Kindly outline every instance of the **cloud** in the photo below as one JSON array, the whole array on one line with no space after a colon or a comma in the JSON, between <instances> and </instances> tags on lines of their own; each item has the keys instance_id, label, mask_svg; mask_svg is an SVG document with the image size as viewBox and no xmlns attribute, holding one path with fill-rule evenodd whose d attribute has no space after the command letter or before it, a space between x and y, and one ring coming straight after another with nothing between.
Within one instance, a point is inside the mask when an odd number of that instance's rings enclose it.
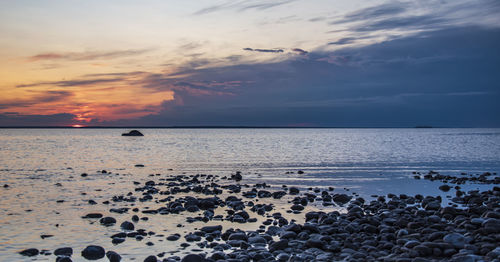
<instances>
[{"instance_id":1,"label":"cloud","mask_svg":"<svg viewBox=\"0 0 500 262\"><path fill-rule=\"evenodd\" d=\"M419 15L421 16L400 17L384 19L379 21L374 22L370 22L354 27L353 30L358 31L368 31L389 30L400 29L398 30L421 29L429 29L436 30L441 28L448 23L448 20L443 18L432 15Z\"/></svg>"},{"instance_id":2,"label":"cloud","mask_svg":"<svg viewBox=\"0 0 500 262\"><path fill-rule=\"evenodd\" d=\"M173 88L166 87L160 90L149 88L142 86L140 80L147 78L153 74L142 72L122 72L118 73L87 75L80 79L49 82L43 82L19 85L24 88L15 89L5 98L0 98L0 112L17 112L24 115L40 114L49 115L60 112L67 112L76 116L73 122L82 122L97 123L104 120L113 120L125 118L135 118L154 113L158 113L161 109L160 104L173 98ZM120 76L116 78L101 78L104 76Z\"/></svg>"},{"instance_id":3,"label":"cloud","mask_svg":"<svg viewBox=\"0 0 500 262\"><path fill-rule=\"evenodd\" d=\"M41 86L49 86L70 87L74 87L85 86L110 83L122 81L125 79L123 78L106 78L104 79L90 79L68 80L61 81L45 82L40 82L28 84L23 84L15 86L18 88L34 87Z\"/></svg>"},{"instance_id":4,"label":"cloud","mask_svg":"<svg viewBox=\"0 0 500 262\"><path fill-rule=\"evenodd\" d=\"M250 9L263 10L268 9L286 4L287 4L294 1L295 0L286 0L288 1L283 1L269 2L269 1L252 4L253 3L247 3L247 5L244 5L242 6L237 10L242 11L248 10Z\"/></svg>"},{"instance_id":5,"label":"cloud","mask_svg":"<svg viewBox=\"0 0 500 262\"><path fill-rule=\"evenodd\" d=\"M343 45L350 44L354 42L359 38L353 37L346 37L344 38L338 39L337 41L329 42L328 45Z\"/></svg>"},{"instance_id":6,"label":"cloud","mask_svg":"<svg viewBox=\"0 0 500 262\"><path fill-rule=\"evenodd\" d=\"M73 92L62 90L48 90L50 91L46 91L41 95L35 98L34 100L38 102L45 103L54 102L64 100L68 98L69 97L74 95Z\"/></svg>"},{"instance_id":7,"label":"cloud","mask_svg":"<svg viewBox=\"0 0 500 262\"><path fill-rule=\"evenodd\" d=\"M302 19L296 15L289 15L291 16L287 16L274 19L265 20L259 23L259 25L263 26L273 24L285 24L290 22L299 21Z\"/></svg>"},{"instance_id":8,"label":"cloud","mask_svg":"<svg viewBox=\"0 0 500 262\"><path fill-rule=\"evenodd\" d=\"M373 36L358 34L356 36L352 36L346 37L341 38L335 41L329 42L328 45L338 45L338 46L351 44L355 43L359 40L368 39L373 38ZM387 40L390 40L390 37L387 37ZM394 39L394 36L393 37Z\"/></svg>"},{"instance_id":9,"label":"cloud","mask_svg":"<svg viewBox=\"0 0 500 262\"><path fill-rule=\"evenodd\" d=\"M345 48L331 52L308 52L308 59L293 59L270 63L246 64L196 69L186 72L187 76L174 81L166 80L168 76L159 74L152 78L144 79L143 86L157 89L174 87L175 99L164 103L162 111L129 122L122 120L110 124L169 125L236 125L287 126L299 123L309 123L315 126L376 126L409 127L419 125L448 126L481 126L500 127L500 105L496 102L500 97L499 87L495 84L500 82L498 62L500 58L496 43L500 42L500 29L480 27L455 27L398 38L376 44ZM237 84L229 85L230 80ZM223 95L224 91L232 95Z\"/></svg>"},{"instance_id":10,"label":"cloud","mask_svg":"<svg viewBox=\"0 0 500 262\"><path fill-rule=\"evenodd\" d=\"M308 21L313 22L318 22L326 20L327 18L323 16L318 16L320 17L315 17L308 19Z\"/></svg>"},{"instance_id":11,"label":"cloud","mask_svg":"<svg viewBox=\"0 0 500 262\"><path fill-rule=\"evenodd\" d=\"M285 51L282 49L258 49L250 48L246 47L248 48L243 48L243 50L247 51L251 51L267 53L282 53Z\"/></svg>"},{"instance_id":12,"label":"cloud","mask_svg":"<svg viewBox=\"0 0 500 262\"><path fill-rule=\"evenodd\" d=\"M143 71L134 71L132 72L121 72L107 73L103 73L89 74L83 76L85 77L127 77L140 75L145 74L147 73Z\"/></svg>"},{"instance_id":13,"label":"cloud","mask_svg":"<svg viewBox=\"0 0 500 262\"><path fill-rule=\"evenodd\" d=\"M40 104L58 102L66 100L75 94L69 91L61 90L49 90L47 91L34 91L30 92L31 97L25 97L13 99L0 99L0 110L4 109L8 109L14 107L28 107Z\"/></svg>"},{"instance_id":14,"label":"cloud","mask_svg":"<svg viewBox=\"0 0 500 262\"><path fill-rule=\"evenodd\" d=\"M68 123L74 122L75 115L67 113L54 114L46 115L29 115L21 114L13 112L7 113L0 113L0 126L5 127L17 127L40 126L68 126Z\"/></svg>"},{"instance_id":15,"label":"cloud","mask_svg":"<svg viewBox=\"0 0 500 262\"><path fill-rule=\"evenodd\" d=\"M496 1L492 0L464 1L459 0L455 1L432 1L402 2L396 1L365 8L346 14L339 18L334 19L330 24L335 25L342 25L348 28L339 31L347 31L356 33L363 32L371 33L376 32L384 32L392 30L397 30L406 34L410 32L425 30L439 30L454 26L475 25L487 26L494 25L499 23L500 4Z\"/></svg>"},{"instance_id":16,"label":"cloud","mask_svg":"<svg viewBox=\"0 0 500 262\"><path fill-rule=\"evenodd\" d=\"M383 17L392 16L396 15L401 14L407 11L409 7L409 3L397 2L392 2L390 3L386 3L362 9L349 13L345 15L340 19L335 20L330 23L333 24L338 24L377 19Z\"/></svg>"},{"instance_id":17,"label":"cloud","mask_svg":"<svg viewBox=\"0 0 500 262\"><path fill-rule=\"evenodd\" d=\"M305 55L309 52L299 48L293 48L292 51L295 52L296 52L301 55Z\"/></svg>"},{"instance_id":18,"label":"cloud","mask_svg":"<svg viewBox=\"0 0 500 262\"><path fill-rule=\"evenodd\" d=\"M151 50L149 49L134 50L129 50L110 51L104 52L100 51L92 52L81 52L59 53L54 52L48 53L43 53L28 57L27 60L29 62L33 62L51 60L49 61L58 60L76 61L97 60L103 60L121 58L125 57L138 55L143 54Z\"/></svg>"},{"instance_id":19,"label":"cloud","mask_svg":"<svg viewBox=\"0 0 500 262\"><path fill-rule=\"evenodd\" d=\"M108 114L121 114L120 117L91 123L101 125L169 126L182 125L228 125L287 126L308 123L313 126L335 126L410 127L418 125L500 127L500 105L498 101L500 97L500 72L498 45L500 41L500 28L491 26L456 26L430 31L424 31L362 46L343 46L334 51L315 49L300 59L295 56L284 56L280 61L245 63L239 60L234 64L216 64L219 60L209 59L194 61L177 73L156 73L140 72L120 73L58 82L54 82L55 86L65 87L83 81L109 79L124 79L128 93L133 93L133 101L148 96L156 99L134 104L115 102L103 105L96 112L108 110ZM174 99L160 97L172 92ZM64 97L65 93L54 93L49 95ZM7 107L4 111L17 111ZM302 53L297 50L291 52Z\"/></svg>"},{"instance_id":20,"label":"cloud","mask_svg":"<svg viewBox=\"0 0 500 262\"><path fill-rule=\"evenodd\" d=\"M203 8L193 13L195 15L203 15L225 10L235 10L239 12L250 10L264 10L284 5L292 2L296 0L275 1L277 0L265 1L243 1L229 1L225 3L211 6Z\"/></svg>"}]
</instances>

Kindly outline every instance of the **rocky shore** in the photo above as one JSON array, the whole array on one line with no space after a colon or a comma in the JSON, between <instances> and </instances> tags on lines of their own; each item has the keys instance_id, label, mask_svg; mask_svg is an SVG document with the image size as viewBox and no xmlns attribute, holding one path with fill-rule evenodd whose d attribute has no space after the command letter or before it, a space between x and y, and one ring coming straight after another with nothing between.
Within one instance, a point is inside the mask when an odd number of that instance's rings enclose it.
<instances>
[{"instance_id":1,"label":"rocky shore","mask_svg":"<svg viewBox=\"0 0 500 262\"><path fill-rule=\"evenodd\" d=\"M452 261L500 261L500 186L500 177L495 174L487 173L475 175L465 174L449 176L430 171L426 174L415 173L414 178L434 181L441 190L454 194L446 205L440 196L406 195L400 194L374 195L368 200L355 194L336 193L336 188L300 188L283 185L247 184L240 171L226 177L212 175L168 175L152 174L146 183L133 182L133 192L116 195L101 203L89 199L91 205L112 205L108 213L89 213L81 215L81 219L87 220L95 226L115 227L119 232L111 236L109 240L115 246L131 240L145 241L146 247L156 244L148 239L153 236L165 239L164 245L178 245L180 249L190 249L190 255L180 256L166 252L155 254L134 260L149 262L161 261L184 262L209 261L393 261L397 262ZM70 247L59 247L53 251L29 248L18 253L23 256L53 256L55 261L62 262L72 261L73 252L78 252L86 260L118 261L122 259L120 254L96 245L90 245L82 250L74 250ZM148 220L153 216L174 216L185 216L185 223L196 225L196 229L184 234L175 233L163 235L146 228L139 228L139 222ZM467 183L491 184L491 189L484 191L463 191L460 186ZM242 230L242 224L256 224L256 230ZM130 219L122 220L115 218L113 214L128 214ZM287 204L286 213L278 212L276 206ZM153 209L145 207L147 203L156 203L161 207ZM84 178L91 175L85 173L80 177ZM184 227L182 223L176 227Z\"/></svg>"}]
</instances>

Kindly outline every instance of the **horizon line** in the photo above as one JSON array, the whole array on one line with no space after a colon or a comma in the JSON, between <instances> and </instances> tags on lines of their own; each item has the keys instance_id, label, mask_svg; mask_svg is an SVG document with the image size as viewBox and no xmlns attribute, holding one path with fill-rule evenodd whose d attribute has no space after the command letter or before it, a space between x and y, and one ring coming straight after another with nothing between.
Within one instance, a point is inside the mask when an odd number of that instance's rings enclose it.
<instances>
[{"instance_id":1,"label":"horizon line","mask_svg":"<svg viewBox=\"0 0 500 262\"><path fill-rule=\"evenodd\" d=\"M329 129L327 128L336 129L334 128L342 129L359 128L363 129L374 128L406 128L419 129L442 128L500 128L498 127L488 127L446 126L257 126L253 126L251 125L247 126L243 125L239 126L221 125L203 125L195 126L188 125L184 126L77 126L79 127L71 126L0 126L0 129L47 129L51 128L58 129L124 129L142 129L140 128L149 129L253 129L251 128L260 129L315 129L313 128L322 129L320 128Z\"/></svg>"}]
</instances>

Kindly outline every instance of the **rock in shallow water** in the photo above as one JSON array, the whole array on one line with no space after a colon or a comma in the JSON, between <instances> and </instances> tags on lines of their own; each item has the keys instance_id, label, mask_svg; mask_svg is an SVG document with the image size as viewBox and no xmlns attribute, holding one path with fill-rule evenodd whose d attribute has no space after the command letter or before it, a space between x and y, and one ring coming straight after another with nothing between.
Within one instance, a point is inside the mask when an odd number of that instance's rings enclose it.
<instances>
[{"instance_id":1,"label":"rock in shallow water","mask_svg":"<svg viewBox=\"0 0 500 262\"><path fill-rule=\"evenodd\" d=\"M135 229L133 228L135 228L133 223L126 221L125 221L119 226L123 229L125 230L129 230L131 231Z\"/></svg>"},{"instance_id":2,"label":"rock in shallow water","mask_svg":"<svg viewBox=\"0 0 500 262\"><path fill-rule=\"evenodd\" d=\"M120 262L121 260L121 256L117 253L113 251L108 251L107 253L106 251L106 256L110 262Z\"/></svg>"},{"instance_id":3,"label":"rock in shallow water","mask_svg":"<svg viewBox=\"0 0 500 262\"><path fill-rule=\"evenodd\" d=\"M35 256L39 254L39 250L35 248L29 248L31 249L27 249L20 252L18 253L24 256Z\"/></svg>"},{"instance_id":4,"label":"rock in shallow water","mask_svg":"<svg viewBox=\"0 0 500 262\"><path fill-rule=\"evenodd\" d=\"M122 133L122 136L144 136L140 131L136 130L132 130L127 133Z\"/></svg>"},{"instance_id":5,"label":"rock in shallow water","mask_svg":"<svg viewBox=\"0 0 500 262\"><path fill-rule=\"evenodd\" d=\"M178 234L175 234L168 236L166 239L170 241L177 241L180 237L180 235Z\"/></svg>"},{"instance_id":6,"label":"rock in shallow water","mask_svg":"<svg viewBox=\"0 0 500 262\"><path fill-rule=\"evenodd\" d=\"M295 195L299 194L300 190L299 189L295 187L291 187L290 189L289 187L289 194L291 195Z\"/></svg>"},{"instance_id":7,"label":"rock in shallow water","mask_svg":"<svg viewBox=\"0 0 500 262\"><path fill-rule=\"evenodd\" d=\"M59 256L56 258L56 262L72 262L71 258L66 256Z\"/></svg>"},{"instance_id":8,"label":"rock in shallow water","mask_svg":"<svg viewBox=\"0 0 500 262\"><path fill-rule=\"evenodd\" d=\"M105 255L105 251L103 247L92 245L88 245L81 253L81 255L85 258L89 260L95 260L103 258Z\"/></svg>"},{"instance_id":9,"label":"rock in shallow water","mask_svg":"<svg viewBox=\"0 0 500 262\"><path fill-rule=\"evenodd\" d=\"M334 194L332 198L334 202L341 204L346 204L348 202L352 199L352 197L345 194Z\"/></svg>"},{"instance_id":10,"label":"rock in shallow water","mask_svg":"<svg viewBox=\"0 0 500 262\"><path fill-rule=\"evenodd\" d=\"M112 217L104 217L99 220L101 224L106 226L110 226L116 223L116 219Z\"/></svg>"},{"instance_id":11,"label":"rock in shallow water","mask_svg":"<svg viewBox=\"0 0 500 262\"><path fill-rule=\"evenodd\" d=\"M59 256L72 256L73 252L73 249L70 247L62 247L64 248L59 248L54 251L54 255Z\"/></svg>"},{"instance_id":12,"label":"rock in shallow water","mask_svg":"<svg viewBox=\"0 0 500 262\"><path fill-rule=\"evenodd\" d=\"M103 216L102 214L98 213L90 213L86 215L81 218L102 218Z\"/></svg>"},{"instance_id":13,"label":"rock in shallow water","mask_svg":"<svg viewBox=\"0 0 500 262\"><path fill-rule=\"evenodd\" d=\"M220 225L217 225L213 226L206 226L202 228L201 227L201 231L205 232L206 233L212 233L216 231L222 231L222 226Z\"/></svg>"},{"instance_id":14,"label":"rock in shallow water","mask_svg":"<svg viewBox=\"0 0 500 262\"><path fill-rule=\"evenodd\" d=\"M186 241L191 242L196 242L201 240L201 237L195 234L189 233L191 234L186 235L185 237Z\"/></svg>"},{"instance_id":15,"label":"rock in shallow water","mask_svg":"<svg viewBox=\"0 0 500 262\"><path fill-rule=\"evenodd\" d=\"M296 211L300 211L304 210L304 207L302 205L296 204L292 206L291 209L292 210Z\"/></svg>"},{"instance_id":16,"label":"rock in shallow water","mask_svg":"<svg viewBox=\"0 0 500 262\"><path fill-rule=\"evenodd\" d=\"M143 261L146 262L156 262L158 261L156 257L157 256L151 256L153 255L149 256Z\"/></svg>"},{"instance_id":17,"label":"rock in shallow water","mask_svg":"<svg viewBox=\"0 0 500 262\"><path fill-rule=\"evenodd\" d=\"M439 185L439 189L445 192L448 192L451 188L449 185L445 184L440 186Z\"/></svg>"}]
</instances>

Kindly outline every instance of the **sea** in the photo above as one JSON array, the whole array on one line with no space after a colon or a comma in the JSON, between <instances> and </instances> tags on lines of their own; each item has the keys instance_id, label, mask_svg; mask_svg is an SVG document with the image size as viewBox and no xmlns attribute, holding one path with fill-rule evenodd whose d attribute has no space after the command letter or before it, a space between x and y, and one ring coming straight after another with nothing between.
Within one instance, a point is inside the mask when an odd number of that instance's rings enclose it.
<instances>
[{"instance_id":1,"label":"sea","mask_svg":"<svg viewBox=\"0 0 500 262\"><path fill-rule=\"evenodd\" d=\"M145 241L128 241L119 245L112 245L109 236L120 231L116 228L107 228L80 218L88 212L107 212L112 206L100 205L113 196L135 191L133 182L147 182L152 176L202 174L229 176L238 171L243 175L243 184L265 183L272 187L295 185L303 190L332 187L336 191L368 198L389 193L404 194L442 195L445 203L454 194L442 192L438 189L439 183L413 177L433 170L442 174L458 176L468 174L495 173L500 171L500 129L460 128L383 128L379 129L321 128L140 128L144 137L126 137L120 135L130 129L111 128L13 129L0 129L0 261L55 261L54 255L42 255L32 258L21 257L17 252L30 247L52 251L57 247L71 246L78 254L86 245L97 244L120 253L124 259L141 261L151 253L169 252L181 256L189 250L181 250L178 244L166 243L163 236L175 232L184 233L201 225L187 225L178 230L174 226L185 221L185 217L162 218L154 217L142 222L146 227L155 229L158 237L150 236L154 245L146 248ZM493 185L472 184L464 186L469 190L486 190ZM118 220L129 219L132 214L116 215ZM85 261L76 253L72 261ZM99 203L93 206L87 202L91 199ZM81 173L89 174L82 178Z\"/></svg>"}]
</instances>

